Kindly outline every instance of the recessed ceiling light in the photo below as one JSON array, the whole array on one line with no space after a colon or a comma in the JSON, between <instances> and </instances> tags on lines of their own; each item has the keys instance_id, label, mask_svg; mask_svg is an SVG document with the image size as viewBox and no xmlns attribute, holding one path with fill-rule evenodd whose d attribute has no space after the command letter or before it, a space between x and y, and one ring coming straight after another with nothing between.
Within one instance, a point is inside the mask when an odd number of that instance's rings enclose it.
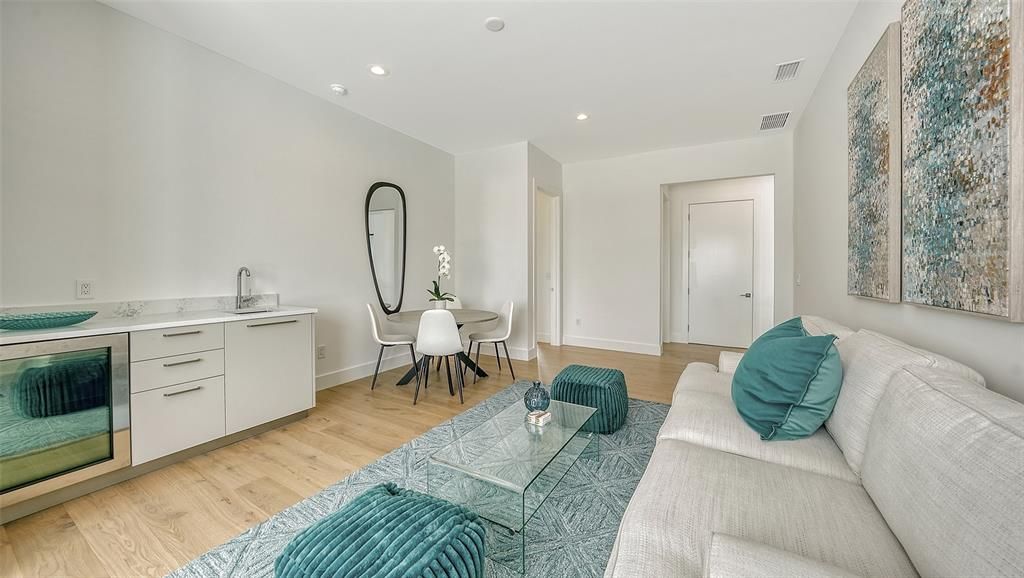
<instances>
[{"instance_id":1,"label":"recessed ceiling light","mask_svg":"<svg viewBox=\"0 0 1024 578\"><path fill-rule=\"evenodd\" d=\"M340 96L345 96L348 92L346 87L340 84L335 83L330 85L331 91Z\"/></svg>"},{"instance_id":2,"label":"recessed ceiling light","mask_svg":"<svg viewBox=\"0 0 1024 578\"><path fill-rule=\"evenodd\" d=\"M503 30L505 26L505 23L503 19L499 17L490 17L485 20L485 27L490 31L495 32L499 32Z\"/></svg>"},{"instance_id":3,"label":"recessed ceiling light","mask_svg":"<svg viewBox=\"0 0 1024 578\"><path fill-rule=\"evenodd\" d=\"M387 76L390 72L382 66L377 64L374 64L369 67L369 71L373 74L377 76Z\"/></svg>"},{"instance_id":4,"label":"recessed ceiling light","mask_svg":"<svg viewBox=\"0 0 1024 578\"><path fill-rule=\"evenodd\" d=\"M584 121L588 119L590 117L585 113L579 113L576 117L577 122L578 121Z\"/></svg>"}]
</instances>

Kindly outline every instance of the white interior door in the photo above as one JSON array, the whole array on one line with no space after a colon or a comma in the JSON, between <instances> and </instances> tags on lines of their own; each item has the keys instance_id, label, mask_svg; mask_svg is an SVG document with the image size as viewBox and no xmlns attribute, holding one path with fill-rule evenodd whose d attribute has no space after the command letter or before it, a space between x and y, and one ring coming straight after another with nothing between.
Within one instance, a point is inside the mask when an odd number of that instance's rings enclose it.
<instances>
[{"instance_id":1,"label":"white interior door","mask_svg":"<svg viewBox=\"0 0 1024 578\"><path fill-rule=\"evenodd\" d=\"M397 299L396 282L396 211L392 209L370 211L369 217L370 243L374 261L374 267L381 295L389 307L394 306Z\"/></svg>"},{"instance_id":2,"label":"white interior door","mask_svg":"<svg viewBox=\"0 0 1024 578\"><path fill-rule=\"evenodd\" d=\"M752 298L753 276L753 200L689 204L689 235L688 292L689 342L734 347L748 347L752 340L753 314Z\"/></svg>"}]
</instances>

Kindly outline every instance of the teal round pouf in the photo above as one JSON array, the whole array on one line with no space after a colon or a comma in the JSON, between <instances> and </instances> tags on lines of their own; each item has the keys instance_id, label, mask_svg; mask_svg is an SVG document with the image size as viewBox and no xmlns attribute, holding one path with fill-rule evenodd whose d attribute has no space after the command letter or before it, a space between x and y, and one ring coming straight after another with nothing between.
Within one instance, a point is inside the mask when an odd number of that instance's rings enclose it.
<instances>
[{"instance_id":1,"label":"teal round pouf","mask_svg":"<svg viewBox=\"0 0 1024 578\"><path fill-rule=\"evenodd\" d=\"M476 514L458 505L388 483L373 487L333 514L317 522L297 535L286 547L275 563L275 576L279 578L329 578L382 577L476 578L484 576L485 530Z\"/></svg>"},{"instance_id":2,"label":"teal round pouf","mask_svg":"<svg viewBox=\"0 0 1024 578\"><path fill-rule=\"evenodd\" d=\"M598 410L584 427L584 431L607 434L617 431L625 422L628 410L628 397L624 374L620 370L577 365L569 365L560 371L553 381L551 387L551 398L559 401L592 407Z\"/></svg>"}]
</instances>

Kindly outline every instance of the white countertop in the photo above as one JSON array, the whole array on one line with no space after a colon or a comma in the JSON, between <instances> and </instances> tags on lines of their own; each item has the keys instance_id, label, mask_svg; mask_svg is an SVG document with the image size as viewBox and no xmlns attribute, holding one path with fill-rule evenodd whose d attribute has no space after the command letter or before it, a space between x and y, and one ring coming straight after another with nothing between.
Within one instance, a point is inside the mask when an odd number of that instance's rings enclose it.
<instances>
[{"instance_id":1,"label":"white countertop","mask_svg":"<svg viewBox=\"0 0 1024 578\"><path fill-rule=\"evenodd\" d=\"M79 324L72 326L40 330L26 330L22 331L0 330L0 345L43 341L157 329L163 329L196 325L278 317L305 314L314 314L319 311L314 308L290 306L278 306L271 311L258 313L242 314L227 313L222 311L199 311L146 315L134 317L118 317L94 318Z\"/></svg>"}]
</instances>

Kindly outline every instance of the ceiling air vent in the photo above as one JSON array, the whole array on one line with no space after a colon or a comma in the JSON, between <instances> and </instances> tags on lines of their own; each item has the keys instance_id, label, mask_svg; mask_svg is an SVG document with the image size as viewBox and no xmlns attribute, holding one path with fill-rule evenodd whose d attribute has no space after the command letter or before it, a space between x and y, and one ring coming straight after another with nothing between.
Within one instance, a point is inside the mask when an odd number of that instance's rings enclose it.
<instances>
[{"instance_id":1,"label":"ceiling air vent","mask_svg":"<svg viewBox=\"0 0 1024 578\"><path fill-rule=\"evenodd\" d=\"M780 82L792 80L796 78L803 60L802 59L778 64L775 78L775 82Z\"/></svg>"},{"instance_id":2,"label":"ceiling air vent","mask_svg":"<svg viewBox=\"0 0 1024 578\"><path fill-rule=\"evenodd\" d=\"M760 130L772 130L784 128L789 118L790 112L782 112L762 116Z\"/></svg>"}]
</instances>

